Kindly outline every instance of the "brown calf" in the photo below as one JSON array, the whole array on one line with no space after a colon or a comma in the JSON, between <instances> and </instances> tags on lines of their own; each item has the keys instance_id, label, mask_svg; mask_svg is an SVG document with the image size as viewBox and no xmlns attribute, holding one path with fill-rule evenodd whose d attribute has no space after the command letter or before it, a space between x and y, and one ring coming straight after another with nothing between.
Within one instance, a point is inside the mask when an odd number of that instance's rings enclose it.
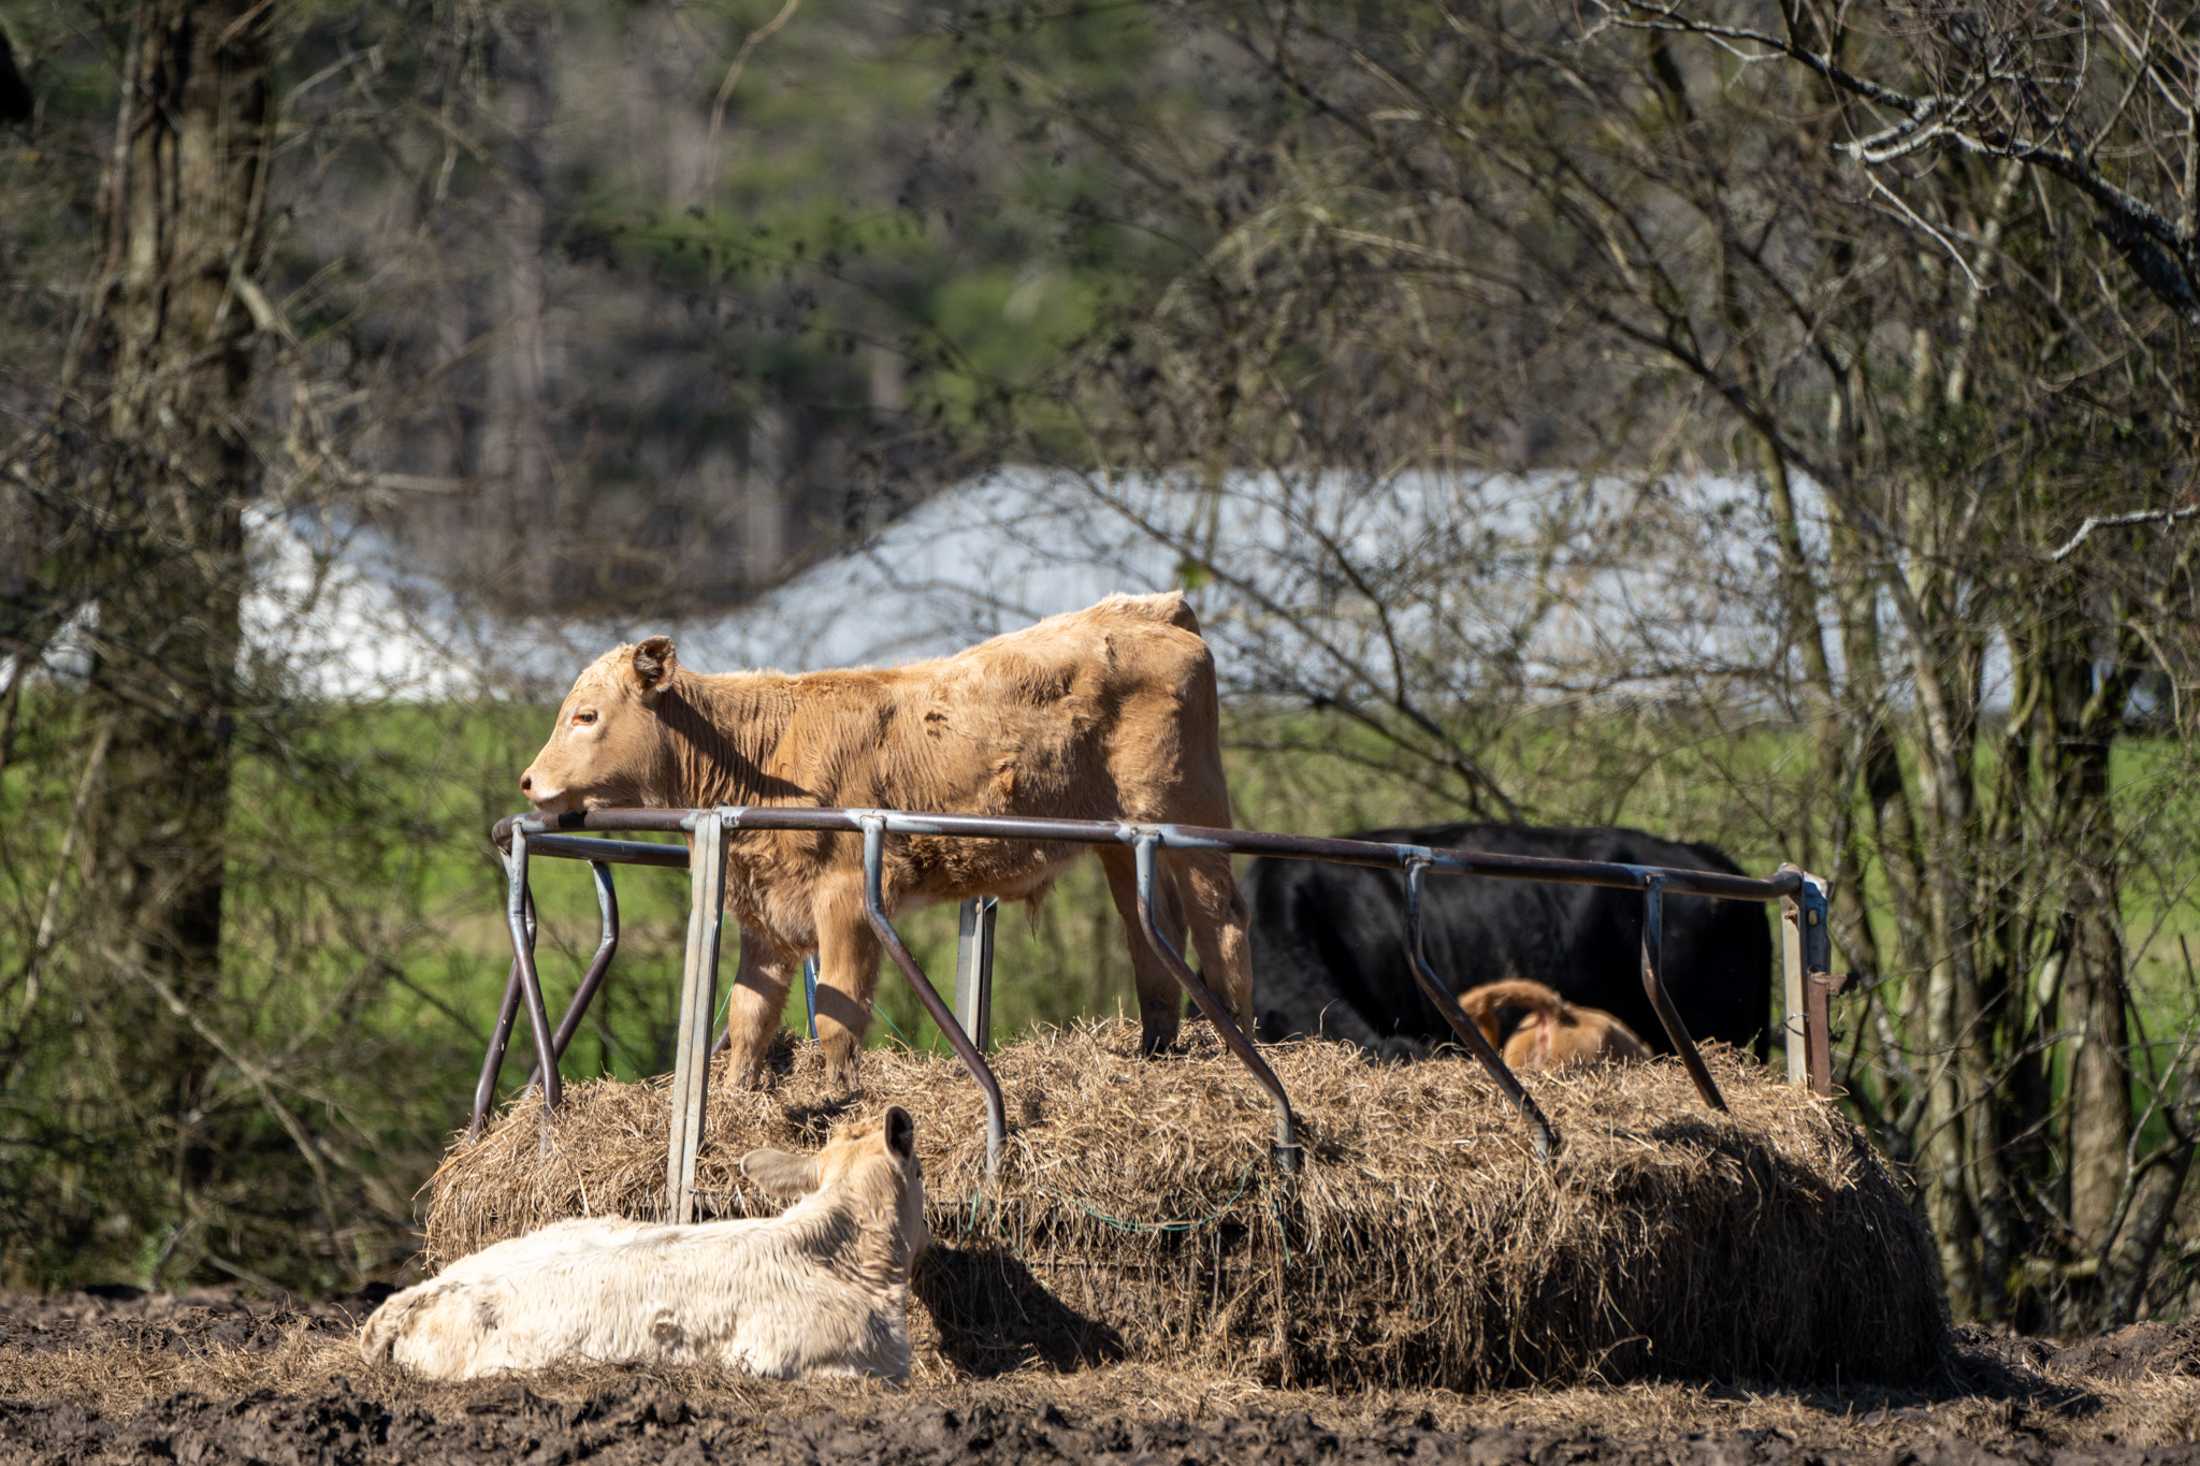
<instances>
[{"instance_id":1,"label":"brown calf","mask_svg":"<svg viewBox=\"0 0 2200 1466\"><path fill-rule=\"evenodd\" d=\"M1210 652L1180 594L1146 596L1118 595L941 659L888 669L701 675L679 666L671 640L660 635L607 653L582 673L561 707L556 728L519 783L541 813L614 806L835 806L1229 826L1231 813L1219 749L1217 686ZM755 1083L800 959L819 955L818 1027L830 1075L850 1082L869 1015L881 949L865 915L860 838L842 833L736 831L727 849L727 897L744 930L744 955L730 1019L738 1076ZM914 837L888 842L883 888L888 911L985 895L1035 900L1083 846ZM1178 899L1158 901L1164 932L1180 946L1186 912L1207 979L1249 1028L1253 992L1243 906L1225 853L1186 852L1163 866ZM1097 850L1130 941L1146 1051L1164 1048L1176 1035L1182 998L1136 920L1133 851L1110 845Z\"/></svg>"},{"instance_id":2,"label":"brown calf","mask_svg":"<svg viewBox=\"0 0 2200 1466\"><path fill-rule=\"evenodd\" d=\"M1458 998L1462 1010L1513 1069L1550 1070L1577 1063L1634 1061L1649 1058L1649 1049L1625 1023L1603 1010L1570 1004L1547 985L1522 979L1509 979L1469 989ZM1498 1018L1508 1009L1525 1010L1525 1015L1501 1043Z\"/></svg>"}]
</instances>

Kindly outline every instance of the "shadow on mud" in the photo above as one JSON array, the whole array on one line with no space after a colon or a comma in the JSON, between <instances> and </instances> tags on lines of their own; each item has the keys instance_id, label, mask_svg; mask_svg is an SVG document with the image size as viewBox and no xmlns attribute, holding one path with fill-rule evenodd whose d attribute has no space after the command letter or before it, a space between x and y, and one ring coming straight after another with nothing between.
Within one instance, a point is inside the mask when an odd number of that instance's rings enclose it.
<instances>
[{"instance_id":1,"label":"shadow on mud","mask_svg":"<svg viewBox=\"0 0 2200 1466\"><path fill-rule=\"evenodd\" d=\"M1035 1365L1066 1373L1124 1359L1125 1344L1114 1327L1071 1309L1051 1293L1023 1263L1007 1252L982 1248L964 1249L936 1246L926 1252L913 1273L912 1290L928 1311L939 1336L940 1351L957 1369L973 1377L988 1378Z\"/></svg>"},{"instance_id":2,"label":"shadow on mud","mask_svg":"<svg viewBox=\"0 0 2200 1466\"><path fill-rule=\"evenodd\" d=\"M1989 1402L2006 1407L2011 1418L2044 1415L2072 1422L2100 1413L2107 1402L2095 1391L2043 1373L2040 1366L2061 1367L2063 1363L2051 1349L2025 1348L2034 1342L1960 1328L1944 1367L1916 1380L1898 1383L1853 1381L1809 1386L1781 1383L1699 1380L1706 1398L1744 1403L1778 1398L1833 1415L1845 1415L1868 1427L1911 1419L1923 1421L1946 1407L1967 1402Z\"/></svg>"}]
</instances>

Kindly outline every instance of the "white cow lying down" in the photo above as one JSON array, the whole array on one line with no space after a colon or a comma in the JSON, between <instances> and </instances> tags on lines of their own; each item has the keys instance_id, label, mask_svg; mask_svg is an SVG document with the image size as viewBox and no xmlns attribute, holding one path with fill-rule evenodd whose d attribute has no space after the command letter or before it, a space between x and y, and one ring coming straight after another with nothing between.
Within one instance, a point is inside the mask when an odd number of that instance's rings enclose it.
<instances>
[{"instance_id":1,"label":"white cow lying down","mask_svg":"<svg viewBox=\"0 0 2200 1466\"><path fill-rule=\"evenodd\" d=\"M741 1158L741 1170L759 1188L800 1199L778 1217L675 1226L596 1217L558 1222L464 1257L431 1280L390 1296L369 1318L362 1332L363 1352L437 1379L462 1379L565 1362L710 1363L779 1379L812 1373L906 1378L909 1361L906 1304L912 1259L930 1242L909 1113L892 1106L882 1120L839 1127L815 1156L760 1149Z\"/></svg>"}]
</instances>

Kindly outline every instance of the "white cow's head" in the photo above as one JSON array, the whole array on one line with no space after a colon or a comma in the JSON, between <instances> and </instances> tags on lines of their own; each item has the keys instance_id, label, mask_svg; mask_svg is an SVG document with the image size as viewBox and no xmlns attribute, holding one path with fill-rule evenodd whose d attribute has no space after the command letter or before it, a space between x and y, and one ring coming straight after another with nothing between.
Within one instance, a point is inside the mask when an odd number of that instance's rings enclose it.
<instances>
[{"instance_id":1,"label":"white cow's head","mask_svg":"<svg viewBox=\"0 0 2200 1466\"><path fill-rule=\"evenodd\" d=\"M846 1187L858 1193L860 1198L892 1209L899 1235L906 1245L905 1257L913 1258L930 1244L921 1169L914 1150L914 1121L905 1109L891 1105L879 1120L848 1123L835 1128L825 1146L811 1156L798 1156L774 1149L752 1150L738 1162L746 1178L766 1192L793 1199L836 1187Z\"/></svg>"}]
</instances>

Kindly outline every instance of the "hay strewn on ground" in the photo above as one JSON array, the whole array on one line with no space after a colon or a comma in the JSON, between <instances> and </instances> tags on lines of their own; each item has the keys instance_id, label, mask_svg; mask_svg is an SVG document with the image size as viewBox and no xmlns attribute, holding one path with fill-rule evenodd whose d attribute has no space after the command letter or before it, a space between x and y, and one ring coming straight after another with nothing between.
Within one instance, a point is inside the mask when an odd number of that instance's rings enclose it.
<instances>
[{"instance_id":1,"label":"hay strewn on ground","mask_svg":"<svg viewBox=\"0 0 2200 1466\"><path fill-rule=\"evenodd\" d=\"M0 1461L266 1458L271 1461L353 1459L666 1461L1079 1459L1612 1461L1647 1466L1895 1461L2113 1463L2186 1455L2200 1428L2195 1329L2151 1323L2073 1345L1971 1333L1945 1379L1792 1391L1753 1382L1673 1382L1495 1392L1267 1390L1217 1372L1125 1363L1065 1376L1040 1369L898 1389L855 1380L770 1381L713 1370L582 1366L459 1384L432 1383L360 1357L355 1332L369 1300L342 1305L151 1297L134 1301L0 1296Z\"/></svg>"},{"instance_id":2,"label":"hay strewn on ground","mask_svg":"<svg viewBox=\"0 0 2200 1466\"><path fill-rule=\"evenodd\" d=\"M1733 1114L1705 1111L1679 1065L1668 1062L1529 1080L1566 1142L1555 1164L1539 1163L1520 1123L1468 1060L1373 1067L1344 1045L1306 1041L1267 1049L1302 1118L1308 1165L1294 1183L1276 1174L1268 1159L1269 1110L1251 1080L1200 1025L1182 1057L1137 1059L1135 1024L1110 1023L1037 1035L994 1055L1013 1126L998 1182L985 1183L979 1095L955 1061L897 1050L868 1053L859 1095L828 1096L814 1045L787 1055L774 1088L761 1094L715 1086L698 1178L712 1215L766 1215L775 1203L740 1190L736 1159L755 1145L814 1146L837 1115L900 1103L916 1114L936 1243L917 1276L920 1375L985 1374L1038 1361L1065 1368L1117 1358L1227 1370L1261 1383L1476 1389L1669 1373L1783 1381L1920 1378L1942 1368L1950 1337L1930 1238L1863 1137L1834 1110L1727 1050L1707 1053ZM426 1262L433 1267L556 1218L582 1214L662 1215L667 1101L662 1083L573 1085L542 1155L536 1097L515 1102L478 1142L456 1144L429 1185Z\"/></svg>"}]
</instances>

